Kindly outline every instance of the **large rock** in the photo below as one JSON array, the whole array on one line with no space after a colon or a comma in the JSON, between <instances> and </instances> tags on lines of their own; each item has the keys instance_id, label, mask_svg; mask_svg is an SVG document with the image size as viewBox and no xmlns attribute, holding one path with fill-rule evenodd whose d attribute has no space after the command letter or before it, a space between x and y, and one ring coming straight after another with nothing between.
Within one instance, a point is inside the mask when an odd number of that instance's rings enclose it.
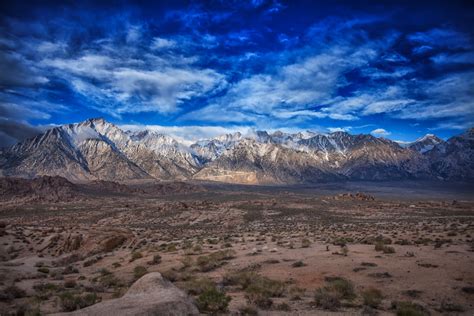
<instances>
[{"instance_id":1,"label":"large rock","mask_svg":"<svg viewBox=\"0 0 474 316\"><path fill-rule=\"evenodd\" d=\"M159 272L153 272L145 275L133 284L126 294L123 297L102 302L83 309L68 313L54 314L57 315L69 315L80 316L78 315L99 316L125 316L129 315L140 316L161 316L198 315L199 313L196 307L187 295L161 276Z\"/></svg>"}]
</instances>

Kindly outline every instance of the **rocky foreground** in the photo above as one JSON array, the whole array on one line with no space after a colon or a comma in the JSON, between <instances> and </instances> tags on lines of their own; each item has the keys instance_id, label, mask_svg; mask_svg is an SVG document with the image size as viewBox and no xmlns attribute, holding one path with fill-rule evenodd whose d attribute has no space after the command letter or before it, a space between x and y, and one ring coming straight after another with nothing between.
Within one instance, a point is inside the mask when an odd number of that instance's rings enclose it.
<instances>
[{"instance_id":1,"label":"rocky foreground","mask_svg":"<svg viewBox=\"0 0 474 316\"><path fill-rule=\"evenodd\" d=\"M206 186L204 190L156 195L146 193L147 187L107 184L107 190L93 191L95 183L87 186L74 184L73 191L82 193L81 198L67 201L17 199L0 201L0 314L26 314L73 313L77 315L93 315L152 314L158 311L172 315L200 314L263 315L311 315L324 313L382 315L472 315L474 286L474 242L474 203L468 187L429 188L428 184L378 184L359 192L348 188L364 188L358 183L341 188L334 184L323 187L288 187Z\"/></svg>"}]
</instances>

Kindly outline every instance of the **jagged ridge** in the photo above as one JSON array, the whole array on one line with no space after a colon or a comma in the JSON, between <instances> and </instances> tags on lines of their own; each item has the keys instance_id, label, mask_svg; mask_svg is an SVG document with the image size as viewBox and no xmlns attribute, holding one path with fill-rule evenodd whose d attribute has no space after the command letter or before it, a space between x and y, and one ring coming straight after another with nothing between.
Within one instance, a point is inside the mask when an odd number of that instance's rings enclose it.
<instances>
[{"instance_id":1,"label":"jagged ridge","mask_svg":"<svg viewBox=\"0 0 474 316\"><path fill-rule=\"evenodd\" d=\"M64 177L72 181L94 180L125 181L149 179L172 180L191 179L260 184L305 183L342 179L377 180L418 178L437 179L474 179L473 154L474 142L473 129L444 141L433 135L427 135L404 147L390 140L369 135L354 135L344 132L320 134L310 132L290 134L278 131L271 134L264 131L257 131L244 136L240 133L229 134L198 142L187 146L166 135L148 131L133 132L125 131L102 119L90 119L83 122L55 127L36 137L15 145L0 152L0 172L2 176L34 177L44 175Z\"/></svg>"}]
</instances>

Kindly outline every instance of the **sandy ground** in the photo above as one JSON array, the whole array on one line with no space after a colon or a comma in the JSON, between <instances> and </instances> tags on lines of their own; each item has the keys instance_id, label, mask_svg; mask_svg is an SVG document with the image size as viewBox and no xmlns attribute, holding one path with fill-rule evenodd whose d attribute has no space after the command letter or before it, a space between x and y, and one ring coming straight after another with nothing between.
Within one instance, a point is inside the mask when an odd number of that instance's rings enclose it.
<instances>
[{"instance_id":1,"label":"sandy ground","mask_svg":"<svg viewBox=\"0 0 474 316\"><path fill-rule=\"evenodd\" d=\"M17 311L49 313L64 310L64 292L79 296L94 292L97 301L121 296L136 278L135 267L145 267L148 272L159 271L198 300L192 280L210 279L216 287L231 298L226 314L243 314L243 308L250 307L261 315L305 315L370 314L391 315L397 313L396 302L407 301L421 306L420 315L474 315L474 243L474 203L466 193L469 189L459 190L460 194L414 185L402 196L403 188L392 184L373 187L358 183L351 186L372 193L357 197L346 185L340 188L251 188L210 186L207 192L156 197L112 196L95 196L89 199L64 203L16 203L9 201L0 203L0 315ZM272 306L261 306L250 301L247 289L225 283L226 277L243 271L250 271L256 275L282 282L284 290L280 296L270 298ZM342 277L353 285L355 297L343 301L333 311L316 304L314 296L317 289L328 286L328 277ZM376 308L367 308L363 293L371 287L381 291L382 299ZM227 250L230 255L224 259L216 259L213 267L204 269L199 264L200 258ZM382 245L392 247L391 251L376 251L376 244ZM162 261L151 264L157 253ZM12 286L20 290L18 295L13 295ZM293 299L296 291L300 299ZM354 195L339 195L348 192Z\"/></svg>"}]
</instances>

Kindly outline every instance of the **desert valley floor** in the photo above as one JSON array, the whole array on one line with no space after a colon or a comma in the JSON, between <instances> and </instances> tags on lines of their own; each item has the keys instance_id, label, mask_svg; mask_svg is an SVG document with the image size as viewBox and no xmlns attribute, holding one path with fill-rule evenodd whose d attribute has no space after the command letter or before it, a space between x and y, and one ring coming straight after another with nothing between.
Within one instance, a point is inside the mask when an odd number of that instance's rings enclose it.
<instances>
[{"instance_id":1,"label":"desert valley floor","mask_svg":"<svg viewBox=\"0 0 474 316\"><path fill-rule=\"evenodd\" d=\"M77 184L65 191L64 187L17 195L15 187L0 197L0 315L31 315L66 312L123 296L132 283L145 274L157 271L191 296L203 314L264 315L319 315L334 314L363 315L474 315L474 198L472 185L456 183L391 182L369 183L357 182L287 187L242 186L205 183L133 184L125 185L104 181L91 184ZM226 293L209 297L202 293Z\"/></svg>"}]
</instances>

